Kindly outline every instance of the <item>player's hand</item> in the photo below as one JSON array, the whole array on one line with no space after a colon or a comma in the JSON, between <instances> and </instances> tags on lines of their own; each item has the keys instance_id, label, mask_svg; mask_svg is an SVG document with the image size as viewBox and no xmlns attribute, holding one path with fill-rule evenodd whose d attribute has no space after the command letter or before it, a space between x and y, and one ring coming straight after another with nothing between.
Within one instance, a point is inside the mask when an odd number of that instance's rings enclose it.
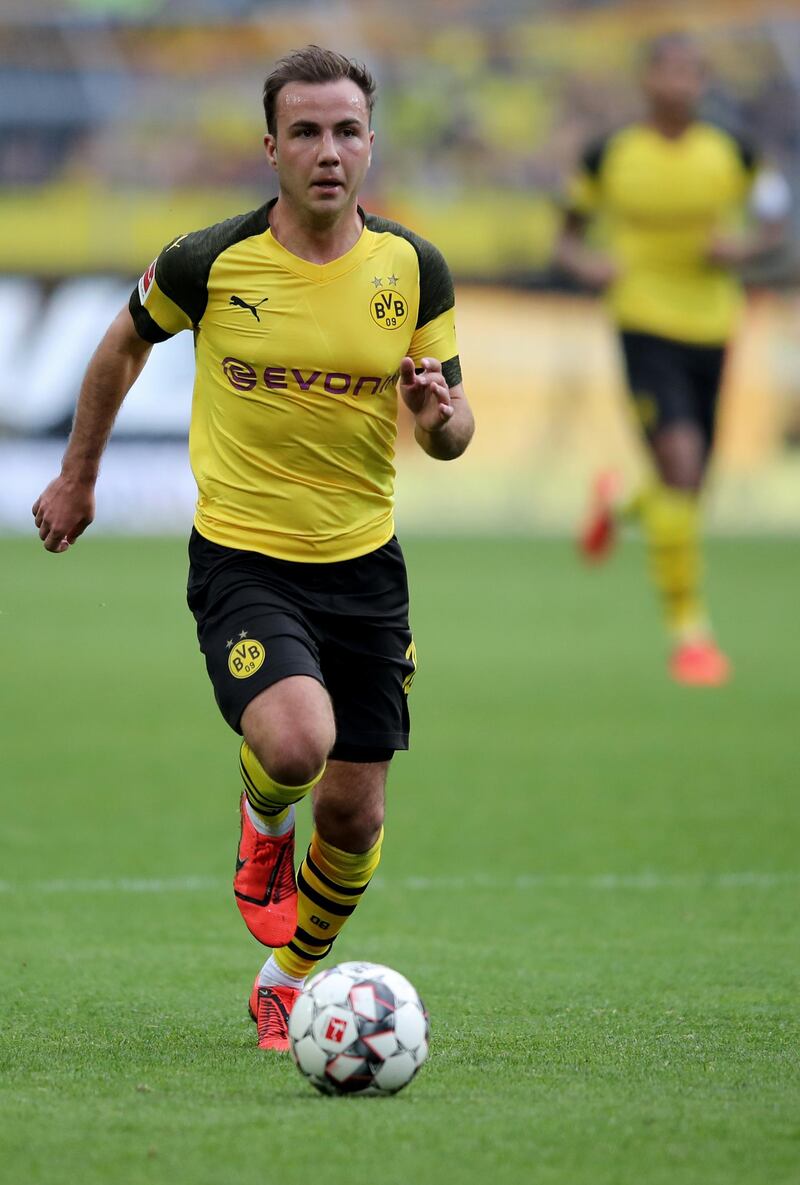
<instances>
[{"instance_id":1,"label":"player's hand","mask_svg":"<svg viewBox=\"0 0 800 1185\"><path fill-rule=\"evenodd\" d=\"M94 481L80 481L69 478L62 474L49 484L33 505L32 513L45 549L56 554L66 551L86 529L94 519L95 508Z\"/></svg>"},{"instance_id":2,"label":"player's hand","mask_svg":"<svg viewBox=\"0 0 800 1185\"><path fill-rule=\"evenodd\" d=\"M448 385L442 374L441 362L432 358L421 358L421 371L417 373L413 359L408 356L401 361L400 370L399 389L401 397L414 416L418 426L429 432L434 432L444 427L454 413Z\"/></svg>"},{"instance_id":3,"label":"player's hand","mask_svg":"<svg viewBox=\"0 0 800 1185\"><path fill-rule=\"evenodd\" d=\"M730 235L720 234L713 237L709 244L706 257L708 262L716 266L730 269L740 266L748 261L752 254L752 245L744 235Z\"/></svg>"},{"instance_id":4,"label":"player's hand","mask_svg":"<svg viewBox=\"0 0 800 1185\"><path fill-rule=\"evenodd\" d=\"M584 284L591 288L602 291L615 281L621 273L618 264L608 256L600 252L594 251L586 251L581 256L579 270L579 277Z\"/></svg>"}]
</instances>

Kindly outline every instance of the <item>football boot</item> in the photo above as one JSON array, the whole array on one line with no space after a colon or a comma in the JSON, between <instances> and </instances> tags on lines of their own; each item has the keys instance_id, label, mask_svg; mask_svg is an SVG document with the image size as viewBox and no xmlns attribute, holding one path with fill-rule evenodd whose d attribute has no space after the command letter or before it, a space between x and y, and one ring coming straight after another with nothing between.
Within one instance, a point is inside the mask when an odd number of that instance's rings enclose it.
<instances>
[{"instance_id":1,"label":"football boot","mask_svg":"<svg viewBox=\"0 0 800 1185\"><path fill-rule=\"evenodd\" d=\"M300 989L279 985L260 985L257 975L249 1000L249 1012L257 1027L259 1049L287 1052L289 1048L288 1024L291 1011L297 998L300 994Z\"/></svg>"},{"instance_id":2,"label":"football boot","mask_svg":"<svg viewBox=\"0 0 800 1185\"><path fill-rule=\"evenodd\" d=\"M233 884L237 905L250 932L263 944L272 948L284 946L290 941L295 931L297 914L297 891L294 866L294 828L278 838L262 834L253 826L246 808L246 796L242 794L240 806L241 832L236 861L236 869Z\"/></svg>"}]
</instances>

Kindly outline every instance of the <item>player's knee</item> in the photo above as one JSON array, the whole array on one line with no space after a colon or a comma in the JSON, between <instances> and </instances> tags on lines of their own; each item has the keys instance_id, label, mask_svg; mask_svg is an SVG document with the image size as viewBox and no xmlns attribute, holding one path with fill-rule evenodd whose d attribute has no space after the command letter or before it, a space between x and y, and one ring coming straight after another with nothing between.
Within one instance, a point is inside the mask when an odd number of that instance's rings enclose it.
<instances>
[{"instance_id":1,"label":"player's knee","mask_svg":"<svg viewBox=\"0 0 800 1185\"><path fill-rule=\"evenodd\" d=\"M702 484L707 456L707 450L700 430L693 424L678 424L659 433L654 440L654 450L662 483L672 488L689 491L697 491Z\"/></svg>"},{"instance_id":2,"label":"player's knee","mask_svg":"<svg viewBox=\"0 0 800 1185\"><path fill-rule=\"evenodd\" d=\"M286 786L299 786L308 784L319 774L335 741L335 725L332 711L326 694L308 695L308 687L288 682L270 688L249 705L242 717L242 730L246 740L266 773L278 784ZM315 682L311 688L315 693L318 686Z\"/></svg>"},{"instance_id":3,"label":"player's knee","mask_svg":"<svg viewBox=\"0 0 800 1185\"><path fill-rule=\"evenodd\" d=\"M268 731L245 730L245 737L267 775L281 786L303 786L312 781L321 772L335 739L335 730L332 723L300 720L291 725L285 725L280 732Z\"/></svg>"},{"instance_id":4,"label":"player's knee","mask_svg":"<svg viewBox=\"0 0 800 1185\"><path fill-rule=\"evenodd\" d=\"M333 735L317 731L311 732L300 729L272 743L259 759L269 776L281 785L290 786L306 785L318 775L326 760L333 743Z\"/></svg>"},{"instance_id":5,"label":"player's knee","mask_svg":"<svg viewBox=\"0 0 800 1185\"><path fill-rule=\"evenodd\" d=\"M703 478L703 469L701 465L690 461L675 464L671 466L663 466L661 475L663 483L670 488L691 493L698 492L702 484Z\"/></svg>"}]
</instances>

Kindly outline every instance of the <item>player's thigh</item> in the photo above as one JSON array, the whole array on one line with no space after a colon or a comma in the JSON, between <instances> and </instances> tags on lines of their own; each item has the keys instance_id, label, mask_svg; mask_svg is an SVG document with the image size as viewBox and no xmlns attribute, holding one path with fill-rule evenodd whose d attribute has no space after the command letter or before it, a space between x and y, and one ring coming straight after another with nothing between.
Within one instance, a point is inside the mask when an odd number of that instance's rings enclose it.
<instances>
[{"instance_id":1,"label":"player's thigh","mask_svg":"<svg viewBox=\"0 0 800 1185\"><path fill-rule=\"evenodd\" d=\"M620 336L624 359L628 388L637 417L647 440L651 443L656 435L673 424L694 421L696 415L693 394L693 382L687 353L682 344L650 334L625 331Z\"/></svg>"},{"instance_id":2,"label":"player's thigh","mask_svg":"<svg viewBox=\"0 0 800 1185\"><path fill-rule=\"evenodd\" d=\"M270 688L290 678L302 676L307 693L302 698L318 716L327 698L322 683L318 639L307 617L294 602L288 591L271 583L258 558L244 552L239 555L193 536L190 546L191 567L187 600L196 620L198 640L221 713L234 731L241 732L242 716L249 704ZM308 689L308 680L321 686L316 694ZM298 697L293 693L287 700L292 707ZM287 697L275 695L276 707Z\"/></svg>"},{"instance_id":3,"label":"player's thigh","mask_svg":"<svg viewBox=\"0 0 800 1185\"><path fill-rule=\"evenodd\" d=\"M725 346L697 346L694 350L692 375L695 418L703 437L706 458L713 447L715 437L719 396L722 383L726 358Z\"/></svg>"},{"instance_id":4,"label":"player's thigh","mask_svg":"<svg viewBox=\"0 0 800 1185\"><path fill-rule=\"evenodd\" d=\"M403 601L384 617L358 621L350 619L338 622L326 632L321 645L321 662L325 683L333 701L337 738L331 756L339 761L372 762L387 760L394 751L408 749L410 731L409 696L416 669L416 650L407 616L407 599Z\"/></svg>"}]
</instances>

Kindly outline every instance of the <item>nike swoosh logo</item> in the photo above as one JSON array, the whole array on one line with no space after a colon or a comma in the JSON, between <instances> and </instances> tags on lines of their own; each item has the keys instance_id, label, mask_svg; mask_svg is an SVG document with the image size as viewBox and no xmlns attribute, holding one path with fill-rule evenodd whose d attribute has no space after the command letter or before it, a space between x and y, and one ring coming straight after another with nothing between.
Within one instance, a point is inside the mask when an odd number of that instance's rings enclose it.
<instances>
[{"instance_id":1,"label":"nike swoosh logo","mask_svg":"<svg viewBox=\"0 0 800 1185\"><path fill-rule=\"evenodd\" d=\"M236 872L238 873L244 866L247 862L249 858L242 859L241 860L237 854L236 863Z\"/></svg>"}]
</instances>

